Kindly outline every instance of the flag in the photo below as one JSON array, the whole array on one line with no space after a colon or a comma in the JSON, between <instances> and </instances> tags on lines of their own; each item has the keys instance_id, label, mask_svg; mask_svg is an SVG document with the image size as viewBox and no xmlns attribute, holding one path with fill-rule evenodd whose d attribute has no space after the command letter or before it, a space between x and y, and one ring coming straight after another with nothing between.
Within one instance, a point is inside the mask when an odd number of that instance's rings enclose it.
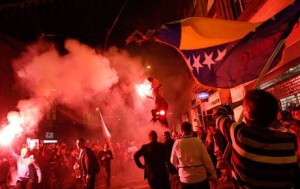
<instances>
[{"instance_id":1,"label":"flag","mask_svg":"<svg viewBox=\"0 0 300 189\"><path fill-rule=\"evenodd\" d=\"M100 118L100 122L102 129L103 137L107 140L109 141L111 137L111 135L108 129L107 128L102 115L100 111L99 112Z\"/></svg>"},{"instance_id":2,"label":"flag","mask_svg":"<svg viewBox=\"0 0 300 189\"><path fill-rule=\"evenodd\" d=\"M290 33L295 24L299 20L300 6L300 0L296 0L294 3L284 9L268 20L262 23L252 23L206 18L202 18L194 17L167 24L161 27L155 34L159 41L175 47L182 54L194 77L203 85L219 88L231 88L243 83L256 79L259 75L280 41L285 39ZM275 66L280 61L284 47L282 47L273 62L271 68Z\"/></svg>"}]
</instances>

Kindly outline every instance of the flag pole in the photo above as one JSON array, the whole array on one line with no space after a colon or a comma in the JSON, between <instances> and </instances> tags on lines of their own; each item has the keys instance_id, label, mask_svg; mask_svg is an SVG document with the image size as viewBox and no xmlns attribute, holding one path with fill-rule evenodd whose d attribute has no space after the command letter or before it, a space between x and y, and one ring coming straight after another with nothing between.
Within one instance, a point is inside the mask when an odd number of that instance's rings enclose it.
<instances>
[{"instance_id":1,"label":"flag pole","mask_svg":"<svg viewBox=\"0 0 300 189\"><path fill-rule=\"evenodd\" d=\"M269 69L269 68L273 62L278 53L284 44L286 39L281 39L276 47L274 51L270 57L268 61L264 67L261 73L256 81L255 86L254 84L254 89L258 88L261 81L265 75L266 73Z\"/></svg>"},{"instance_id":2,"label":"flag pole","mask_svg":"<svg viewBox=\"0 0 300 189\"><path fill-rule=\"evenodd\" d=\"M260 74L256 81L254 86L253 89L255 89L259 87L259 84L269 69L275 58L280 50L283 46L285 42L286 38L282 38L278 43L275 49L269 58L266 64ZM231 152L231 146L229 145L227 145L223 154L223 158L226 159L226 158ZM242 122L243 116L243 111L242 111L237 122L234 124L238 124Z\"/></svg>"},{"instance_id":3,"label":"flag pole","mask_svg":"<svg viewBox=\"0 0 300 189\"><path fill-rule=\"evenodd\" d=\"M280 50L283 46L286 40L286 38L282 38L278 43L275 49L268 60L260 74L255 83L253 89L254 89L258 88L260 83L265 75L269 69L275 58ZM243 111L242 111L238 120L238 123L242 122L243 116Z\"/></svg>"}]
</instances>

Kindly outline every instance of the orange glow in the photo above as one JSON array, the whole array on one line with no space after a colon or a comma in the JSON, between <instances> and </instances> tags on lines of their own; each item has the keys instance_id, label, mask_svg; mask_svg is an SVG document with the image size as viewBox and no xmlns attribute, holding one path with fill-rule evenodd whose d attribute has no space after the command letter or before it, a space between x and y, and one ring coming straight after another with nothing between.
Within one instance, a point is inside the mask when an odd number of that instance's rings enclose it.
<instances>
[{"instance_id":1,"label":"orange glow","mask_svg":"<svg viewBox=\"0 0 300 189\"><path fill-rule=\"evenodd\" d=\"M10 144L17 135L22 133L23 130L21 126L22 120L17 112L14 112L8 115L8 119L10 122L8 125L4 126L2 130L0 130L0 139L1 137L0 143L1 145L5 145L6 146Z\"/></svg>"}]
</instances>

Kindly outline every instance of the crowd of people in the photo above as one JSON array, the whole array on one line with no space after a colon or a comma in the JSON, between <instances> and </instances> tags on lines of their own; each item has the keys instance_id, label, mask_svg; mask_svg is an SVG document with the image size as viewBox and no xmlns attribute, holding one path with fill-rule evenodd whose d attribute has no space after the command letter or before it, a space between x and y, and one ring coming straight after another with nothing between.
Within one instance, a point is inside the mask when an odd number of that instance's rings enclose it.
<instances>
[{"instance_id":1,"label":"crowd of people","mask_svg":"<svg viewBox=\"0 0 300 189\"><path fill-rule=\"evenodd\" d=\"M135 141L129 141L125 140L121 142L111 143L107 141L103 142L82 139L75 140L73 145L63 142L48 144L41 143L30 150L28 144L17 145L13 148L3 147L0 148L0 189L15 188L59 189L102 188L110 188L110 182L112 175L126 179L138 178L136 174L138 169L134 167L133 154L138 148ZM95 158L91 157L95 154ZM98 164L101 167L97 168ZM87 184L93 184L90 186Z\"/></svg>"},{"instance_id":2,"label":"crowd of people","mask_svg":"<svg viewBox=\"0 0 300 189\"><path fill-rule=\"evenodd\" d=\"M44 189L69 188L103 188L107 189L111 188L111 176L124 177L135 174L138 167L144 171L144 177L152 189L170 189L217 188L217 183L226 182L232 182L234 188L299 188L300 126L300 107L296 107L289 111L279 111L278 101L273 95L262 90L251 90L246 94L243 104L244 122L238 123L233 119L232 110L227 106L220 106L214 110L213 116L217 124L205 127L198 126L194 132L191 122L182 122L180 132L165 131L162 133L152 130L148 133L149 143L139 145L134 142L119 142L113 143L105 142L103 146L98 143L88 142L81 138L76 141L76 146L69 147L65 143L42 145L28 152L28 146L24 146L20 149L20 156L11 149L2 149L0 160L0 188L39 188ZM104 183L101 187L99 185L100 181ZM163 140L158 139L162 136Z\"/></svg>"},{"instance_id":3,"label":"crowd of people","mask_svg":"<svg viewBox=\"0 0 300 189\"><path fill-rule=\"evenodd\" d=\"M139 168L144 169L145 178L152 189L163 189L174 188L191 189L202 188L206 189L213 188L217 188L217 178L221 181L232 181L232 188L299 188L299 179L300 175L299 168L299 152L300 108L296 107L291 110L290 116L285 112L285 117L281 116L283 112L279 110L278 100L271 94L262 90L255 89L247 92L243 102L243 122L236 122L233 118L233 112L228 105L217 107L214 111L213 116L216 122L215 126L209 126L206 128L198 127L197 132L193 131L191 123L187 122L182 123L180 136L174 132L173 144L172 147L168 147L170 143L165 141L165 148L163 148L163 144L157 141L157 135L156 131L149 131L149 143L145 144L135 153L134 158L136 164ZM144 165L140 160L141 156L145 160ZM174 180L174 175L178 178ZM175 166L175 172L172 171Z\"/></svg>"}]
</instances>

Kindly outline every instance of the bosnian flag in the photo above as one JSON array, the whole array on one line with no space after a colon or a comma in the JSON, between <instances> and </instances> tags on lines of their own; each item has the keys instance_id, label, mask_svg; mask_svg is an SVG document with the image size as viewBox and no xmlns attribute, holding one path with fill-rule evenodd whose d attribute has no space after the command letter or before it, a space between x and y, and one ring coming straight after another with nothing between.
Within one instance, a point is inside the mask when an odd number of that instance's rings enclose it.
<instances>
[{"instance_id":1,"label":"bosnian flag","mask_svg":"<svg viewBox=\"0 0 300 189\"><path fill-rule=\"evenodd\" d=\"M273 53L279 42L287 37L298 20L300 12L300 0L296 0L295 2L281 11L271 18L262 23L253 23L207 18L194 17L166 24L156 31L155 36L159 41L175 47L183 56L194 77L203 85L220 88L231 88L243 83L250 81L257 78ZM270 69L274 67L281 59L284 46L279 51L272 64Z\"/></svg>"}]
</instances>

